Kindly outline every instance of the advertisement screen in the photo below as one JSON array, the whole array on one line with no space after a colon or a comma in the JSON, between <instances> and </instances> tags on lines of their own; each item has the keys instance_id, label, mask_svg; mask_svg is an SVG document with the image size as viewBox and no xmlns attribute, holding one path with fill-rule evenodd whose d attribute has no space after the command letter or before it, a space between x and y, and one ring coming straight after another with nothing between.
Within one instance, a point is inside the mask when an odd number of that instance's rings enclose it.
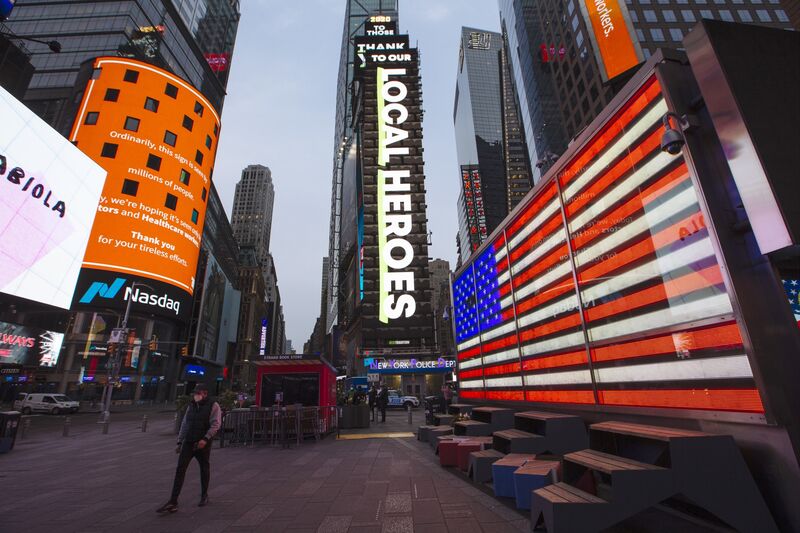
<instances>
[{"instance_id":1,"label":"advertisement screen","mask_svg":"<svg viewBox=\"0 0 800 533\"><path fill-rule=\"evenodd\" d=\"M604 81L612 79L641 63L644 59L641 49L632 27L625 3L618 0L582 0L581 5L581 10L586 21L597 61Z\"/></svg>"},{"instance_id":2,"label":"advertisement screen","mask_svg":"<svg viewBox=\"0 0 800 533\"><path fill-rule=\"evenodd\" d=\"M519 213L503 225L501 233L455 276L453 288L461 398L688 409L764 413L763 407L698 195L684 159L661 152L660 141L664 129L660 121L668 107L654 76L586 143L559 173L541 185Z\"/></svg>"},{"instance_id":3,"label":"advertisement screen","mask_svg":"<svg viewBox=\"0 0 800 533\"><path fill-rule=\"evenodd\" d=\"M62 333L3 322L0 322L0 364L11 364L29 367L55 367L58 361L64 337Z\"/></svg>"},{"instance_id":4,"label":"advertisement screen","mask_svg":"<svg viewBox=\"0 0 800 533\"><path fill-rule=\"evenodd\" d=\"M109 172L98 207L96 219L84 258L82 280L87 283L100 281L98 272L112 272L127 280L138 280L151 286L151 295L161 291L160 283L171 288L163 293L186 308L194 288L199 250L219 131L219 119L216 111L198 91L178 77L145 63L123 58L97 58L94 64L94 75L87 85L70 138L82 150ZM175 316L174 309L157 305L166 316ZM80 295L76 295L76 305L87 305Z\"/></svg>"},{"instance_id":5,"label":"advertisement screen","mask_svg":"<svg viewBox=\"0 0 800 533\"><path fill-rule=\"evenodd\" d=\"M7 92L0 87L0 205L0 292L65 309L69 309L106 175L105 171Z\"/></svg>"}]
</instances>

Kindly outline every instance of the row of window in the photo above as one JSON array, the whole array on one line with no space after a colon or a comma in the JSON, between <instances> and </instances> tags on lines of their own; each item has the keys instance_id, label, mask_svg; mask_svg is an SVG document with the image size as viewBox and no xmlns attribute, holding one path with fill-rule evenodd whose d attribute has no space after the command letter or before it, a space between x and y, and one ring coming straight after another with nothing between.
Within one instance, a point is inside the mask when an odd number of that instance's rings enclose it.
<instances>
[{"instance_id":1,"label":"row of window","mask_svg":"<svg viewBox=\"0 0 800 533\"><path fill-rule=\"evenodd\" d=\"M774 22L769 10L765 9L756 9L755 14L759 22L767 23ZM754 18L752 12L746 9L738 9L736 12L740 21L746 23L754 22ZM641 11L645 22L650 22L654 23L659 22L658 12L652 10L646 9ZM680 10L681 16L684 22L696 22L697 18L695 12L689 9ZM660 12L665 22L678 22L677 16L673 10L664 10ZM718 11L721 20L733 22L734 18L730 10L722 9ZM773 13L778 22L788 22L789 18L783 10L774 10ZM704 9L699 11L700 18L711 19L715 18L711 10ZM630 17L633 22L639 22L639 16L636 10L630 10Z\"/></svg>"}]
</instances>

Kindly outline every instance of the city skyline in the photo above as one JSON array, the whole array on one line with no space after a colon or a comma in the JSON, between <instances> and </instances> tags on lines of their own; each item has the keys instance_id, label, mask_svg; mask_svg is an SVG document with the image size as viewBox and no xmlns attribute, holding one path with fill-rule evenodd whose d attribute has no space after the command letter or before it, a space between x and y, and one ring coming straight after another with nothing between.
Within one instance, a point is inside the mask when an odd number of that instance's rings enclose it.
<instances>
[{"instance_id":1,"label":"city skyline","mask_svg":"<svg viewBox=\"0 0 800 533\"><path fill-rule=\"evenodd\" d=\"M307 303L319 301L319 264L328 249L332 139L335 110L335 92L345 4L318 0L302 8L262 1L244 3L229 81L218 157L213 177L227 211L233 204L234 186L246 164L263 164L274 173L275 201L271 246L280 282L288 338L298 347L310 336L320 309ZM400 0L400 31L409 33L420 50L425 115L424 128L425 167L428 202L429 231L433 231L430 255L456 263L455 237L457 226L458 165L452 126L452 108L457 68L459 37L462 25L500 31L498 4L473 0L456 5L446 1ZM272 49L287 45L295 54L262 54L263 47ZM309 126L305 128L286 128L289 119ZM310 12L326 23L309 29L315 20L306 15ZM308 61L306 68L297 69L298 56Z\"/></svg>"}]
</instances>

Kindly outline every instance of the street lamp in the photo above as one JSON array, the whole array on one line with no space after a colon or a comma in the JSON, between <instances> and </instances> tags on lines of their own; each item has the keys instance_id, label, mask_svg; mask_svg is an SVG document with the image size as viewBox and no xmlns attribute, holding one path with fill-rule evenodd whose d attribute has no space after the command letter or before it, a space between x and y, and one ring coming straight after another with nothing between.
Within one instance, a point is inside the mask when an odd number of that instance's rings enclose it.
<instances>
[{"instance_id":1,"label":"street lamp","mask_svg":"<svg viewBox=\"0 0 800 533\"><path fill-rule=\"evenodd\" d=\"M109 356L108 365L107 381L104 396L104 401L103 410L101 416L101 423L108 423L110 420L110 409L113 386L118 378L120 362L120 350L117 349ZM127 348L127 325L130 314L133 294L137 286L143 287L155 292L154 288L146 284L139 282L133 282L131 286L126 305L126 309L121 326L118 331L125 335L125 342L120 345L125 349Z\"/></svg>"},{"instance_id":2,"label":"street lamp","mask_svg":"<svg viewBox=\"0 0 800 533\"><path fill-rule=\"evenodd\" d=\"M55 40L45 41L30 37L21 36L8 32L0 32L0 35L13 39L19 40L23 40L37 43L47 45L50 50L55 53L60 53L62 50L62 46L60 42Z\"/></svg>"}]
</instances>

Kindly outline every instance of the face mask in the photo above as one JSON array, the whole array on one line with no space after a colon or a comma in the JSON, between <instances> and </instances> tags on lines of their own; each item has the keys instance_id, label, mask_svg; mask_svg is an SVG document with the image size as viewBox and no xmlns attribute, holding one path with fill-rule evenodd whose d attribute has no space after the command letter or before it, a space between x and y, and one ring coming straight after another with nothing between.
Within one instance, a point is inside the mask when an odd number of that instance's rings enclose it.
<instances>
[{"instance_id":1,"label":"face mask","mask_svg":"<svg viewBox=\"0 0 800 533\"><path fill-rule=\"evenodd\" d=\"M203 398L202 394L194 394L194 396L193 397L195 402L200 402Z\"/></svg>"}]
</instances>

